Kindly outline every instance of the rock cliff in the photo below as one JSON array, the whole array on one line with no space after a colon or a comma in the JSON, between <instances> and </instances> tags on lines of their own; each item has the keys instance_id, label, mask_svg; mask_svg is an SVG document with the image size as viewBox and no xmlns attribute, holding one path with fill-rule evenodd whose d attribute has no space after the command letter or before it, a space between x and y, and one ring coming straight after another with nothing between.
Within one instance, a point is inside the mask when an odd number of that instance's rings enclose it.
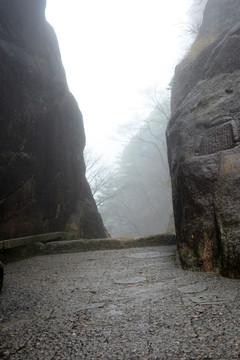
<instances>
[{"instance_id":1,"label":"rock cliff","mask_svg":"<svg viewBox=\"0 0 240 360\"><path fill-rule=\"evenodd\" d=\"M88 184L85 178L85 167L83 157L83 149L85 145L85 138L82 117L77 104L74 98L69 91L55 33L45 19L46 0L0 0L0 159L0 239L63 230L72 232L83 238L97 238L106 236L101 218L98 212Z\"/></svg>"},{"instance_id":2,"label":"rock cliff","mask_svg":"<svg viewBox=\"0 0 240 360\"><path fill-rule=\"evenodd\" d=\"M175 222L178 246L181 260L184 268L201 269L207 271L218 271L223 275L236 278L240 277L240 147L239 143L240 129L240 109L239 105L240 87L240 1L232 0L209 0L204 11L203 22L199 34L186 57L176 68L172 92L172 116L168 126L167 133L168 155L172 181Z\"/></svg>"}]
</instances>

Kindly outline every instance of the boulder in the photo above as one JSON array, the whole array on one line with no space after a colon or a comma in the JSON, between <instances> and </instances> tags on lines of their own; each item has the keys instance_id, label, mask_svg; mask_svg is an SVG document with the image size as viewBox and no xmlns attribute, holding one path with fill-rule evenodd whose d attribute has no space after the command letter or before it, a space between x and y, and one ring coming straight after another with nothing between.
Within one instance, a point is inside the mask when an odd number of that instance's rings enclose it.
<instances>
[{"instance_id":1,"label":"boulder","mask_svg":"<svg viewBox=\"0 0 240 360\"><path fill-rule=\"evenodd\" d=\"M168 156L172 181L174 214L177 240L181 262L185 268L216 271L225 276L240 278L240 272L240 116L239 98L240 90L240 22L240 1L230 0L209 0L204 11L203 24L196 40L186 57L176 68L172 92L172 116L167 129Z\"/></svg>"},{"instance_id":2,"label":"boulder","mask_svg":"<svg viewBox=\"0 0 240 360\"><path fill-rule=\"evenodd\" d=\"M85 176L85 166L83 158L83 151L85 144L85 139L82 116L74 97L69 91L57 41L56 36L52 28L45 20L45 0L0 0L0 83L0 178L1 182L0 193L0 239L5 239L57 231L66 231L71 232L82 238L97 238L106 236L104 227Z\"/></svg>"}]
</instances>

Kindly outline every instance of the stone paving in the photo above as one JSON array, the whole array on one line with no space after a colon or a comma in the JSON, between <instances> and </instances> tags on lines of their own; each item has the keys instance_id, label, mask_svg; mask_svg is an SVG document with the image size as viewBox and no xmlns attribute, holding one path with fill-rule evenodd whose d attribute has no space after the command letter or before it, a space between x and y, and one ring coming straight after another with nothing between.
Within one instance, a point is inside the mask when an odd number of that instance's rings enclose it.
<instances>
[{"instance_id":1,"label":"stone paving","mask_svg":"<svg viewBox=\"0 0 240 360\"><path fill-rule=\"evenodd\" d=\"M184 359L193 360L197 359L234 360L240 359L240 323L239 316L240 294L240 281L222 278L212 274L183 271L175 262L175 246L154 247L41 256L10 264L5 267L5 276L3 289L0 295L0 359L41 359L45 360L56 359L166 359L175 360Z\"/></svg>"}]
</instances>

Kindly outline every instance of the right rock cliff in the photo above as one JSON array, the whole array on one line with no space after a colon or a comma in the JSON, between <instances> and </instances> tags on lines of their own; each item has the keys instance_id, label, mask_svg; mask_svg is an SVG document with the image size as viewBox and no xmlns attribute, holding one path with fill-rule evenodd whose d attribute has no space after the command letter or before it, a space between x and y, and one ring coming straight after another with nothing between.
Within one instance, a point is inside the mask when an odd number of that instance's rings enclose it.
<instances>
[{"instance_id":1,"label":"right rock cliff","mask_svg":"<svg viewBox=\"0 0 240 360\"><path fill-rule=\"evenodd\" d=\"M174 213L177 239L180 258L184 268L216 271L225 276L240 278L240 128L240 0L209 0L205 8L202 25L195 41L185 58L176 68L172 91L172 116L167 129L167 137L168 153L172 184Z\"/></svg>"}]
</instances>

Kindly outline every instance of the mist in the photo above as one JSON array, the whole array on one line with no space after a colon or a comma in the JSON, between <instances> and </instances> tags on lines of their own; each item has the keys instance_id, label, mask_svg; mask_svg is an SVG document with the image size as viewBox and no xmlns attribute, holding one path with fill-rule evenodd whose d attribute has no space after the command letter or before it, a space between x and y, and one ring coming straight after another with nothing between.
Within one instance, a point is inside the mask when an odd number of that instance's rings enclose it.
<instances>
[{"instance_id":1,"label":"mist","mask_svg":"<svg viewBox=\"0 0 240 360\"><path fill-rule=\"evenodd\" d=\"M188 50L198 31L206 1L197 1L186 0L181 2L174 0L159 5L159 1L119 2L104 1L100 4L95 1L79 5L77 1L48 0L46 13L48 21L53 25L58 37L69 86L75 97L83 114L87 143L85 152L86 174L99 211L103 218L106 227L111 236L140 236L174 230L171 194L171 185L168 167L165 137L165 131L170 115L170 100L171 84L175 66ZM64 27L60 19L63 15L67 22Z\"/></svg>"}]
</instances>

